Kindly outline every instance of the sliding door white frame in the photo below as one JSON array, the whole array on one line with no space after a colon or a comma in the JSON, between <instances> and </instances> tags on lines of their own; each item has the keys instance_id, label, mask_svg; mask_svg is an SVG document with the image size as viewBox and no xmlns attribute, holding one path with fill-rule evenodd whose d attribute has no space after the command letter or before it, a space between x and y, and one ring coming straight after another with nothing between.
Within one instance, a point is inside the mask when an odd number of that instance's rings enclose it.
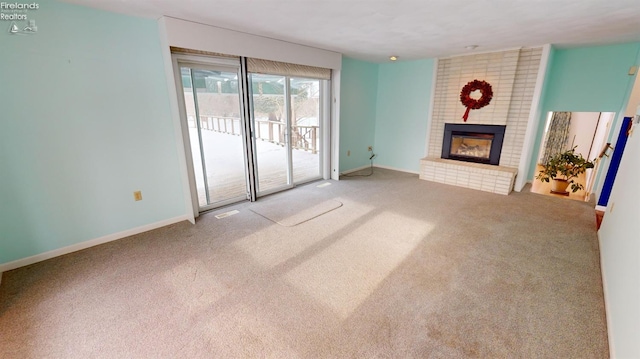
<instances>
[{"instance_id":1,"label":"sliding door white frame","mask_svg":"<svg viewBox=\"0 0 640 359\"><path fill-rule=\"evenodd\" d=\"M237 73L239 78L238 85L242 96L243 87L240 70L240 63L239 59L218 58L212 57L206 57L182 54L172 54L173 73L176 89L182 89L182 85L181 66L214 70L222 70ZM198 198L198 194L195 177L195 169L193 163L192 149L190 144L189 135L188 122L185 103L183 94L179 93L177 95L182 134L183 134L190 192L194 213L216 208L240 201L244 198L251 200L249 193L243 198L239 197L217 202L200 208ZM250 184L249 171L245 171L245 182L248 193ZM247 142L243 140L244 163L247 163ZM249 135L245 130L244 124L242 127L242 136L245 140ZM245 123L247 119L241 118L241 122ZM205 185L205 191L209 190ZM205 181L207 176L205 172ZM240 101L241 105L244 101ZM199 149L202 153L202 148Z\"/></svg>"}]
</instances>

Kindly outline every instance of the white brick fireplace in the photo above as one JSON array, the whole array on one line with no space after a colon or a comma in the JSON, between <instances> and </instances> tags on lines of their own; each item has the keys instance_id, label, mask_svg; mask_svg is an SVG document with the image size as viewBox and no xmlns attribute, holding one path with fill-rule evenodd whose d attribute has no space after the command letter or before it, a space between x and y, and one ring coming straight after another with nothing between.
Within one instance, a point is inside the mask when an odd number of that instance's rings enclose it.
<instances>
[{"instance_id":1,"label":"white brick fireplace","mask_svg":"<svg viewBox=\"0 0 640 359\"><path fill-rule=\"evenodd\" d=\"M428 156L421 160L420 178L426 180L507 195L512 191L520 163L536 85L543 48L539 47L440 59L438 64L428 151ZM499 165L472 163L441 158L445 123L464 124L462 117L466 109L460 102L460 92L463 86L476 79L486 81L491 84L493 91L493 99L489 105L481 109L470 111L466 124L493 125L506 125Z\"/></svg>"}]
</instances>

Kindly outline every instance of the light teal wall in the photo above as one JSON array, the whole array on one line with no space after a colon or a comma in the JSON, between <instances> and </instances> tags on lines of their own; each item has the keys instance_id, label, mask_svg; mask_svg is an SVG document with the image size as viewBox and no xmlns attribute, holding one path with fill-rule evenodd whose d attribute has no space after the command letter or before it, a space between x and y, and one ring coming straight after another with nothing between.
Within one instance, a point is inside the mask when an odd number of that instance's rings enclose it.
<instances>
[{"instance_id":1,"label":"light teal wall","mask_svg":"<svg viewBox=\"0 0 640 359\"><path fill-rule=\"evenodd\" d=\"M628 75L629 68L635 64L637 55L640 50L640 42L614 45L567 49L557 49L552 59L550 71L545 87L541 115L533 154L538 154L544 128L544 122L549 111L600 112L615 112L619 114L624 107L633 85L634 77ZM529 180L533 178L535 170L535 158L532 158L528 175Z\"/></svg>"},{"instance_id":2,"label":"light teal wall","mask_svg":"<svg viewBox=\"0 0 640 359\"><path fill-rule=\"evenodd\" d=\"M376 164L414 172L419 172L419 160L424 156L428 123L427 122L430 106L434 59L383 64L379 65L378 80L378 88L376 112L375 141Z\"/></svg>"},{"instance_id":3,"label":"light teal wall","mask_svg":"<svg viewBox=\"0 0 640 359\"><path fill-rule=\"evenodd\" d=\"M546 111L604 112L618 112L626 99L628 84L633 82L633 77L628 75L629 68L635 64L635 60L640 48L640 43L629 43L625 44L567 49L558 49L554 57L546 95L544 99L544 107Z\"/></svg>"},{"instance_id":4,"label":"light teal wall","mask_svg":"<svg viewBox=\"0 0 640 359\"><path fill-rule=\"evenodd\" d=\"M370 164L367 146L374 145L375 138L376 104L378 76L378 64L343 57L341 75L340 91L341 95L340 104L340 142L339 167L341 172L360 167ZM346 155L350 150L350 156Z\"/></svg>"},{"instance_id":5,"label":"light teal wall","mask_svg":"<svg viewBox=\"0 0 640 359\"><path fill-rule=\"evenodd\" d=\"M0 254L0 264L186 214L179 170L178 157L157 25L154 20L130 17L52 1L40 2L40 9L28 13L36 22L39 31L33 35L12 35L3 30L0 34L0 72ZM142 190L143 200L134 203L132 193L136 190Z\"/></svg>"}]
</instances>

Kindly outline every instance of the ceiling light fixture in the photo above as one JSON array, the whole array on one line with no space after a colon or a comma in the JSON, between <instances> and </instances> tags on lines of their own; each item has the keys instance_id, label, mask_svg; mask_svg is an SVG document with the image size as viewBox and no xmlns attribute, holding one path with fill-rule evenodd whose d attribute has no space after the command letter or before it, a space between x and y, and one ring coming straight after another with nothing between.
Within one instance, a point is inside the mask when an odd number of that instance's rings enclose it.
<instances>
[{"instance_id":1,"label":"ceiling light fixture","mask_svg":"<svg viewBox=\"0 0 640 359\"><path fill-rule=\"evenodd\" d=\"M477 45L467 45L469 46L465 46L465 49L469 50L473 50L477 48L479 46Z\"/></svg>"},{"instance_id":2,"label":"ceiling light fixture","mask_svg":"<svg viewBox=\"0 0 640 359\"><path fill-rule=\"evenodd\" d=\"M398 56L395 56L393 55L388 58L392 61L396 61L398 58Z\"/></svg>"}]
</instances>

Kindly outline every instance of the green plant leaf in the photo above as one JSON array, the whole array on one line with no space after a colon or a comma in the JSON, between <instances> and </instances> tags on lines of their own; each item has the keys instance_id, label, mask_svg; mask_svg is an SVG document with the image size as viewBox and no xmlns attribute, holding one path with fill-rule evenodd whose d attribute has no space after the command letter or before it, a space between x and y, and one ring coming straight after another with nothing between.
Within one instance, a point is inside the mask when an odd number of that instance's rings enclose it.
<instances>
[{"instance_id":1,"label":"green plant leaf","mask_svg":"<svg viewBox=\"0 0 640 359\"><path fill-rule=\"evenodd\" d=\"M574 183L572 179L587 171L585 169L594 168L594 163L586 159L580 154L576 154L575 152L577 145L571 149L560 153L550 158L536 177L538 179L545 182L549 182L550 179L563 179L572 183L571 189L575 192L581 189L582 185Z\"/></svg>"}]
</instances>

